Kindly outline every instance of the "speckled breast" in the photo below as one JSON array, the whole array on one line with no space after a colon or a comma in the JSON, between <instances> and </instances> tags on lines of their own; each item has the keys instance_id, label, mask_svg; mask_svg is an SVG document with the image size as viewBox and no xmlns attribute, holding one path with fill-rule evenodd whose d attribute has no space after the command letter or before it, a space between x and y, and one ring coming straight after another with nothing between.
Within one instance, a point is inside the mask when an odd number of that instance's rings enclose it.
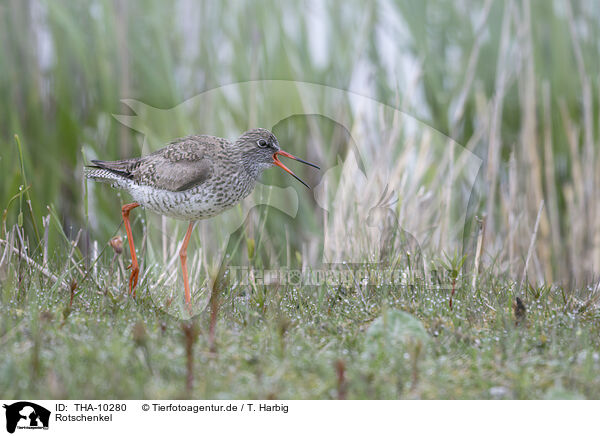
<instances>
[{"instance_id":1,"label":"speckled breast","mask_svg":"<svg viewBox=\"0 0 600 436\"><path fill-rule=\"evenodd\" d=\"M254 187L254 182L235 178L231 180L215 180L211 183L180 192L175 192L132 183L127 188L134 200L147 209L154 212L174 218L189 221L209 218L215 216L232 207L250 194Z\"/></svg>"}]
</instances>

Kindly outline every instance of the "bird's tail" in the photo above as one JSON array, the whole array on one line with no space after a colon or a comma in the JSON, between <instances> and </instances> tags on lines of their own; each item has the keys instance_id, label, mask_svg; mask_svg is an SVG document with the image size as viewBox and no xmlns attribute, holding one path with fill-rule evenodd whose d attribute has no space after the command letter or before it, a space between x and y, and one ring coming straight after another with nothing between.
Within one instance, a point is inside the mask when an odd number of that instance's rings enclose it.
<instances>
[{"instance_id":1,"label":"bird's tail","mask_svg":"<svg viewBox=\"0 0 600 436\"><path fill-rule=\"evenodd\" d=\"M96 181L108 183L122 182L132 179L132 171L135 167L139 158L116 161L108 161L92 160L93 165L86 166L84 169L84 173L87 178Z\"/></svg>"}]
</instances>

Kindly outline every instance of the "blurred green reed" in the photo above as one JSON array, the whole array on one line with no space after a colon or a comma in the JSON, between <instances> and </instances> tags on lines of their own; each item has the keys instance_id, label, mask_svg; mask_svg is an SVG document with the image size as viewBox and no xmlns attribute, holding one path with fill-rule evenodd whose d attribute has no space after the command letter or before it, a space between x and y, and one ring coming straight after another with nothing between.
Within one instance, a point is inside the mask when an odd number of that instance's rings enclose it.
<instances>
[{"instance_id":1,"label":"blurred green reed","mask_svg":"<svg viewBox=\"0 0 600 436\"><path fill-rule=\"evenodd\" d=\"M519 273L542 198L545 204L529 273L534 279L590 281L600 261L600 227L595 216L600 207L596 192L600 163L598 156L600 7L594 1L472 1L292 2L230 2L89 0L80 2L39 0L10 0L0 4L0 208L5 209L24 181L14 134L21 138L23 163L34 213L33 221L26 211L24 223L31 241L49 205L54 205L66 233L72 237L85 223L84 193L81 169L89 152L108 159L134 155L141 151L141 135L118 123L110 114L131 113L119 100L128 97L159 108L170 108L199 93L226 84L258 79L283 79L318 83L363 94L402 109L469 148L484 160L482 196L472 212L488 215L483 253L484 262L494 263L498 252L506 266L499 269L516 277ZM106 241L116 227L115 194L108 189L98 192L95 237ZM235 125L214 127L231 131L252 122L252 114L243 113L233 102L218 108L217 120ZM7 214L7 225L15 224L20 210L13 201ZM510 196L516 188L520 203Z\"/></svg>"}]
</instances>

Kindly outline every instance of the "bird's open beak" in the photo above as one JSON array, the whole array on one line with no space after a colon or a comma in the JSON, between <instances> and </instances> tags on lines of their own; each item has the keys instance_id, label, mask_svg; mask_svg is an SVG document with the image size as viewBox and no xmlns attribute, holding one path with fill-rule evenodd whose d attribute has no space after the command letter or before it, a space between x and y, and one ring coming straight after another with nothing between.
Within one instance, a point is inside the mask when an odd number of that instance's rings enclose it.
<instances>
[{"instance_id":1,"label":"bird's open beak","mask_svg":"<svg viewBox=\"0 0 600 436\"><path fill-rule=\"evenodd\" d=\"M308 162L296 157L291 154L281 150L279 150L273 154L273 163L281 168L287 172L299 181L308 188L311 189L310 186L297 176L289 169L285 165L279 161L278 157L279 155L290 158L315 168L320 169L318 166L312 163Z\"/></svg>"}]
</instances>

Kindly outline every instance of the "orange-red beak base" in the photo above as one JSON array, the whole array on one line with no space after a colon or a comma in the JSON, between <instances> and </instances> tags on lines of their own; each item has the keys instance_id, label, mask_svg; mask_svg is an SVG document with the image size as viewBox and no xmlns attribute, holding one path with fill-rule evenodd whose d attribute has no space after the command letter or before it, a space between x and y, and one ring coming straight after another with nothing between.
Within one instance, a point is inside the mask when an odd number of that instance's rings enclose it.
<instances>
[{"instance_id":1,"label":"orange-red beak base","mask_svg":"<svg viewBox=\"0 0 600 436\"><path fill-rule=\"evenodd\" d=\"M279 155L293 159L305 164L311 166L315 168L320 169L317 165L303 160L292 155L282 150L279 150L273 154L273 163L278 166L291 175L299 181L308 188L311 189L310 186L297 176L281 162L278 158Z\"/></svg>"}]
</instances>

